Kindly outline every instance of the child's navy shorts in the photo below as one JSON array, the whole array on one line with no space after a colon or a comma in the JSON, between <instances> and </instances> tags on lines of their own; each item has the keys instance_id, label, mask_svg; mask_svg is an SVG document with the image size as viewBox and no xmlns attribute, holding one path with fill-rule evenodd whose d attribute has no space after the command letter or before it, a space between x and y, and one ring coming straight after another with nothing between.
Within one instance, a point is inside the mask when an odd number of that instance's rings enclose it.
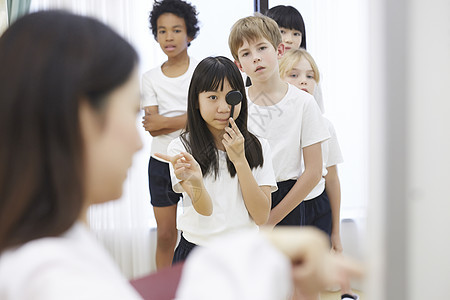
<instances>
[{"instance_id":1,"label":"child's navy shorts","mask_svg":"<svg viewBox=\"0 0 450 300\"><path fill-rule=\"evenodd\" d=\"M322 194L312 199L304 201L305 213L305 225L310 226L314 226L323 231L331 238L332 224L332 217L331 208L328 196L324 190Z\"/></svg>"},{"instance_id":2,"label":"child's navy shorts","mask_svg":"<svg viewBox=\"0 0 450 300\"><path fill-rule=\"evenodd\" d=\"M302 201L297 207L288 214L285 218L280 221L277 225L302 226L304 225L305 215L304 205ZM297 181L295 180L286 180L288 181L277 182L278 190L272 193L272 209L281 202Z\"/></svg>"},{"instance_id":3,"label":"child's navy shorts","mask_svg":"<svg viewBox=\"0 0 450 300\"><path fill-rule=\"evenodd\" d=\"M151 199L151 204L156 207L166 207L176 205L182 196L182 193L176 193L173 191L170 176L169 164L158 160L152 157L150 157L148 168L149 186L150 193Z\"/></svg>"},{"instance_id":4,"label":"child's navy shorts","mask_svg":"<svg viewBox=\"0 0 450 300\"><path fill-rule=\"evenodd\" d=\"M178 244L178 245L175 250L173 258L172 263L173 264L184 261L186 260L188 256L191 252L197 245L190 242L185 239L182 233L181 234L180 240Z\"/></svg>"}]
</instances>

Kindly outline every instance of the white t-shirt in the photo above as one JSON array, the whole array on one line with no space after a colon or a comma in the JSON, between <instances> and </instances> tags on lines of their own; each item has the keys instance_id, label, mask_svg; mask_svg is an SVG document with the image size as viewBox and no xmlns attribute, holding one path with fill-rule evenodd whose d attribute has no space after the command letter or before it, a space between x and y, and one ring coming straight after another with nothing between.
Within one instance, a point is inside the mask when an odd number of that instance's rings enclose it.
<instances>
[{"instance_id":1,"label":"white t-shirt","mask_svg":"<svg viewBox=\"0 0 450 300\"><path fill-rule=\"evenodd\" d=\"M199 62L190 56L190 60L188 69L183 75L174 78L168 77L162 72L161 66L152 69L143 74L142 81L142 92L143 94L142 107L153 106L158 106L158 113L163 116L170 117L178 116L187 112L187 100L189 87L192 75L198 63ZM151 148L151 155L158 160L161 160L154 156L154 153L166 153L168 144L175 138L180 135L181 129L168 134L154 137L153 136Z\"/></svg>"},{"instance_id":2,"label":"white t-shirt","mask_svg":"<svg viewBox=\"0 0 450 300\"><path fill-rule=\"evenodd\" d=\"M0 300L60 300L115 299L119 300L128 299L142 299L139 295L122 275L110 256L83 224L77 223L60 237L48 237L31 241L17 248L4 251L0 256Z\"/></svg>"},{"instance_id":3,"label":"white t-shirt","mask_svg":"<svg viewBox=\"0 0 450 300\"><path fill-rule=\"evenodd\" d=\"M248 89L247 87L248 107L248 130L259 137L265 138L269 142L272 152L274 169L277 182L293 179L296 180L302 174L302 148L327 140L330 136L325 124L317 103L311 95L289 84L288 91L282 100L275 104L265 106L255 105L248 95ZM269 99L263 94L256 97L265 97L257 100L266 103L271 103Z\"/></svg>"},{"instance_id":4,"label":"white t-shirt","mask_svg":"<svg viewBox=\"0 0 450 300\"><path fill-rule=\"evenodd\" d=\"M170 171L173 188L175 192L182 193L184 197L182 202L183 208L183 213L178 215L177 224L177 228L182 231L185 238L192 243L203 246L215 238L234 231L246 229L258 232L258 227L250 216L245 205L239 183L237 174L232 178L228 171L226 163L226 152L219 150L219 172L217 180L212 173L203 178L204 184L213 202L213 213L209 216L204 216L200 214L195 210L189 197L182 187L178 178L176 178L172 165L170 163ZM270 147L266 140L260 139L264 160L263 166L252 169L252 173L259 186L270 186L274 192L277 188L272 165ZM169 145L168 150L168 154L172 156L187 151L182 143L180 138L176 138Z\"/></svg>"},{"instance_id":5,"label":"white t-shirt","mask_svg":"<svg viewBox=\"0 0 450 300\"><path fill-rule=\"evenodd\" d=\"M277 249L263 236L243 231L232 235L227 235L205 247L196 247L185 262L175 299L180 300L228 300L232 299L247 300L253 299L262 300L282 300L291 299L293 287L291 274L292 267L289 259Z\"/></svg>"},{"instance_id":6,"label":"white t-shirt","mask_svg":"<svg viewBox=\"0 0 450 300\"><path fill-rule=\"evenodd\" d=\"M335 129L332 123L328 119L324 117L324 120L327 125L329 131L331 136L330 139L322 143L322 152L323 164L322 177L319 182L308 195L304 200L309 200L314 198L320 195L324 191L325 187L325 178L324 178L327 174L327 168L338 164L343 162L343 157L339 145Z\"/></svg>"}]
</instances>

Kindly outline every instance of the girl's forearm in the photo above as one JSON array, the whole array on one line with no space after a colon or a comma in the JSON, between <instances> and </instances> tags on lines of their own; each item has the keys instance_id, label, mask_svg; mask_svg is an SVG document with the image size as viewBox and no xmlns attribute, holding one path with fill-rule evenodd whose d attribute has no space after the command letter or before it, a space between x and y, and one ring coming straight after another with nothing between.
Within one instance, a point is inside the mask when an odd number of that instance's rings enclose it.
<instances>
[{"instance_id":1,"label":"girl's forearm","mask_svg":"<svg viewBox=\"0 0 450 300\"><path fill-rule=\"evenodd\" d=\"M150 132L148 133L154 137L156 136L168 134L173 132L177 130L169 129L162 129L160 130L153 130Z\"/></svg>"},{"instance_id":2,"label":"girl's forearm","mask_svg":"<svg viewBox=\"0 0 450 300\"><path fill-rule=\"evenodd\" d=\"M246 159L244 159L239 162L234 163L239 181L245 205L250 215L253 219L257 225L265 224L269 216L271 205L271 201L270 188L266 188L265 191L258 184L255 179Z\"/></svg>"},{"instance_id":3,"label":"girl's forearm","mask_svg":"<svg viewBox=\"0 0 450 300\"><path fill-rule=\"evenodd\" d=\"M192 202L194 209L200 214L206 216L210 216L213 211L213 205L210 196L203 183L203 181L199 182L194 182L182 181L181 184L183 188L189 196Z\"/></svg>"}]
</instances>

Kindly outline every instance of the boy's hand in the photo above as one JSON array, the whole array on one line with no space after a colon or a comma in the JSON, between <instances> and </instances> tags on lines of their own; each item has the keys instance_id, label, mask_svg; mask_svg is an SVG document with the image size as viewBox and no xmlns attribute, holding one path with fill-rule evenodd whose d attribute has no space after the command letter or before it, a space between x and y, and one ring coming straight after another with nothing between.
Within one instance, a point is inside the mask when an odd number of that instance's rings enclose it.
<instances>
[{"instance_id":1,"label":"boy's hand","mask_svg":"<svg viewBox=\"0 0 450 300\"><path fill-rule=\"evenodd\" d=\"M245 159L245 140L234 120L230 117L230 121L231 127L225 127L226 132L223 136L222 142L224 146L228 156L231 161L235 164Z\"/></svg>"},{"instance_id":2,"label":"boy's hand","mask_svg":"<svg viewBox=\"0 0 450 300\"><path fill-rule=\"evenodd\" d=\"M194 186L200 184L203 180L201 168L192 155L186 152L181 153L174 156L164 155L166 154L157 153L154 155L171 163L174 169L174 172L177 178L182 181L188 182Z\"/></svg>"},{"instance_id":3,"label":"boy's hand","mask_svg":"<svg viewBox=\"0 0 450 300\"><path fill-rule=\"evenodd\" d=\"M145 114L142 119L142 123L145 130L151 132L151 131L155 131L163 129L163 122L165 117L162 116L156 113L150 113L150 110L147 106L145 109Z\"/></svg>"}]
</instances>

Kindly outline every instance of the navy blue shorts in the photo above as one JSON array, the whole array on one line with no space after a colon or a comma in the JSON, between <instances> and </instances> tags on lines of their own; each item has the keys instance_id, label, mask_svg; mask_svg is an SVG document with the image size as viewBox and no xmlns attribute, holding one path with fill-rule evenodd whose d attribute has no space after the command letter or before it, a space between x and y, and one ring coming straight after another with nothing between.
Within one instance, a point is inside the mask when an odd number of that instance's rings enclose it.
<instances>
[{"instance_id":1,"label":"navy blue shorts","mask_svg":"<svg viewBox=\"0 0 450 300\"><path fill-rule=\"evenodd\" d=\"M151 199L151 204L156 207L166 207L176 205L182 196L182 193L176 193L173 191L170 176L169 164L158 160L152 157L150 157L148 168L149 188Z\"/></svg>"},{"instance_id":2,"label":"navy blue shorts","mask_svg":"<svg viewBox=\"0 0 450 300\"><path fill-rule=\"evenodd\" d=\"M190 253L197 245L188 241L184 238L183 234L181 233L180 241L179 241L178 245L175 250L172 263L173 264L184 261L188 256Z\"/></svg>"},{"instance_id":3,"label":"navy blue shorts","mask_svg":"<svg viewBox=\"0 0 450 300\"><path fill-rule=\"evenodd\" d=\"M277 225L300 226L304 226L305 213L303 200L297 207L288 214L285 218L280 221ZM281 182L277 182L278 190L272 194L272 209L281 202L295 184L298 181L294 180L288 180Z\"/></svg>"},{"instance_id":4,"label":"navy blue shorts","mask_svg":"<svg viewBox=\"0 0 450 300\"><path fill-rule=\"evenodd\" d=\"M330 202L325 190L324 190L322 194L312 199L304 201L305 213L305 225L313 226L323 231L331 238L332 224L332 216Z\"/></svg>"}]
</instances>

